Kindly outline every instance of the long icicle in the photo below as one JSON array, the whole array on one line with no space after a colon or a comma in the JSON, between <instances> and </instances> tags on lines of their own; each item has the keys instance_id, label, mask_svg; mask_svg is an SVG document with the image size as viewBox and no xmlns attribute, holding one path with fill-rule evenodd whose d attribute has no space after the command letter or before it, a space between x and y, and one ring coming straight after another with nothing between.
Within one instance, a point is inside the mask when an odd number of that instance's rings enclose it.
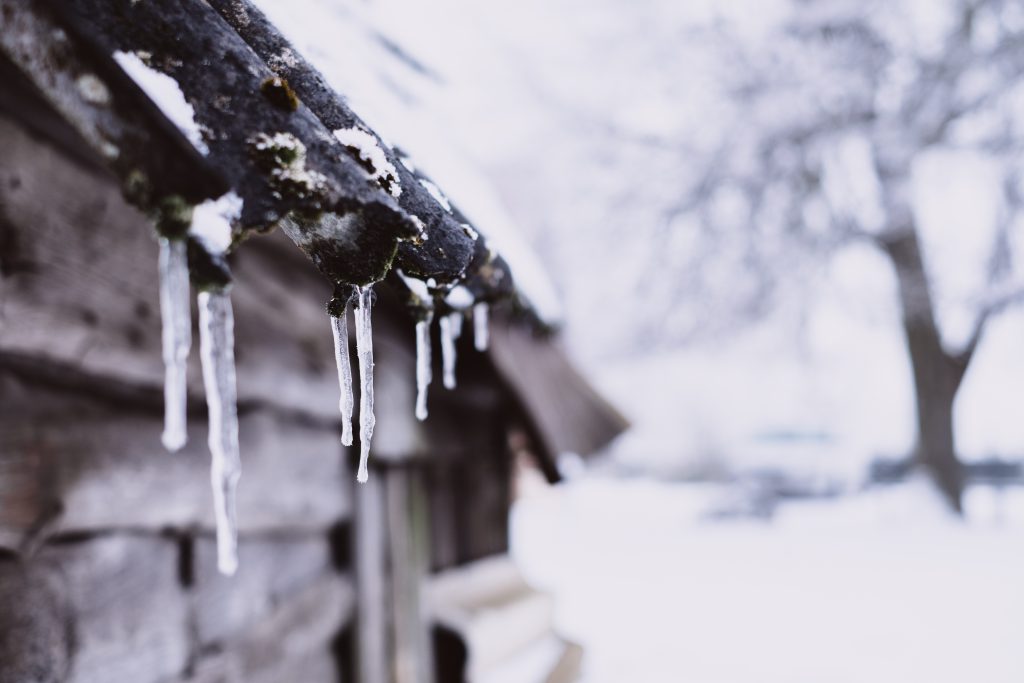
<instances>
[{"instance_id":1,"label":"long icicle","mask_svg":"<svg viewBox=\"0 0 1024 683\"><path fill-rule=\"evenodd\" d=\"M218 569L225 575L233 575L238 567L237 544L236 490L241 473L239 451L234 354L233 315L229 293L223 292L201 292L198 297L199 311L200 349L204 382L209 414L209 447L212 457L211 470L216 526Z\"/></svg>"},{"instance_id":2,"label":"long icicle","mask_svg":"<svg viewBox=\"0 0 1024 683\"><path fill-rule=\"evenodd\" d=\"M353 442L352 420L354 408L353 382L349 350L349 338L347 318L350 303L346 301L340 317L331 316L331 322L335 348L335 355L341 395L339 402L339 408L342 418L342 430L341 443L345 446L351 446Z\"/></svg>"},{"instance_id":3,"label":"long icicle","mask_svg":"<svg viewBox=\"0 0 1024 683\"><path fill-rule=\"evenodd\" d=\"M443 383L446 389L456 389L456 376L455 371L457 356L455 341L461 333L462 314L458 312L453 312L440 318L440 329L443 373Z\"/></svg>"},{"instance_id":4,"label":"long icicle","mask_svg":"<svg viewBox=\"0 0 1024 683\"><path fill-rule=\"evenodd\" d=\"M357 307L355 314L356 338L361 390L360 395L360 414L359 418L360 458L357 473L357 481L364 484L368 478L368 461L370 444L375 423L373 411L373 356L371 310L372 304L372 285L356 287Z\"/></svg>"},{"instance_id":5,"label":"long icicle","mask_svg":"<svg viewBox=\"0 0 1024 683\"><path fill-rule=\"evenodd\" d=\"M473 305L474 339L474 344L477 351L484 351L488 348L489 340L488 315L488 304L484 302L480 302Z\"/></svg>"},{"instance_id":6,"label":"long icicle","mask_svg":"<svg viewBox=\"0 0 1024 683\"><path fill-rule=\"evenodd\" d=\"M415 415L418 420L423 421L428 417L427 396L427 391L432 379L431 337L430 328L434 313L428 312L425 319L418 321L415 326L416 336L416 377L417 391L415 411Z\"/></svg>"},{"instance_id":7,"label":"long icicle","mask_svg":"<svg viewBox=\"0 0 1024 683\"><path fill-rule=\"evenodd\" d=\"M162 327L162 352L165 369L164 398L164 427L161 439L165 448L173 452L183 447L187 440L187 387L186 383L187 361L191 346L191 318L189 276L186 244L185 240L171 240L161 237L159 252L160 303Z\"/></svg>"}]
</instances>

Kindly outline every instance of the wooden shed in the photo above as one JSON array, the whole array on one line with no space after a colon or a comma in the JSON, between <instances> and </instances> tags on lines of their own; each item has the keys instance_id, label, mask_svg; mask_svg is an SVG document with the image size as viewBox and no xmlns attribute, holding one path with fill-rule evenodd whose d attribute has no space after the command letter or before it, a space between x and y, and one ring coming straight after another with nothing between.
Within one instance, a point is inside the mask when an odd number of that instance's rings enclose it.
<instances>
[{"instance_id":1,"label":"wooden shed","mask_svg":"<svg viewBox=\"0 0 1024 683\"><path fill-rule=\"evenodd\" d=\"M508 557L507 523L517 462L530 459L554 483L559 453L592 454L626 427L621 417L572 369L553 335L511 285L515 273L484 243L457 209L445 208L391 148L383 147L405 190L399 197L355 149L336 156L321 138L352 112L300 57L284 63L267 58L289 47L256 10L244 2L183 0L168 3L0 0L0 480L0 683L150 683L188 681L422 683L490 679L531 646L549 648L548 680L570 680L579 652L553 632L550 600L527 586ZM219 573L202 370L194 352L187 364L189 441L174 454L161 447L164 395L157 231L170 220L169 197L193 206L231 190L245 199L227 259L188 244L195 288L231 286L242 477L237 490L238 570L232 577ZM342 447L335 354L325 304L348 285L363 286L382 275L373 311L376 417L368 482L355 483L357 447ZM447 316L446 294L459 285L490 307L490 347L478 352L469 331L457 338L457 387L430 384L428 420L416 420L417 324L427 307ZM209 154L201 155L110 55L129 48L179 80L202 128ZM261 123L304 142L310 168L324 177L313 196L287 193L252 153L251 138L232 129ZM310 240L330 217L355 215L359 234L344 248ZM397 269L430 282L433 303L420 300ZM273 104L242 113L245 99ZM273 225L292 220L287 237ZM435 324L432 347L442 347Z\"/></svg>"}]
</instances>

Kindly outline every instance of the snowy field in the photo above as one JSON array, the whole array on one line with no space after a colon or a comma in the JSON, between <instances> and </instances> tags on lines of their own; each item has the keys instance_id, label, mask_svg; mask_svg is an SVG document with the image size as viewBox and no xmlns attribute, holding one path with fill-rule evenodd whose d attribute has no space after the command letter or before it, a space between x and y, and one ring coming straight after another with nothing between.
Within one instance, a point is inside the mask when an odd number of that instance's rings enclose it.
<instances>
[{"instance_id":1,"label":"snowy field","mask_svg":"<svg viewBox=\"0 0 1024 683\"><path fill-rule=\"evenodd\" d=\"M705 515L726 492L717 486L590 477L564 486L533 490L518 504L513 517L513 550L530 581L556 595L558 624L564 634L586 646L584 683L937 683L969 681L992 683L1024 681L1024 491L971 490L967 498L967 521L951 518L923 481L877 490L829 502L783 504L772 522L708 520Z\"/></svg>"}]
</instances>

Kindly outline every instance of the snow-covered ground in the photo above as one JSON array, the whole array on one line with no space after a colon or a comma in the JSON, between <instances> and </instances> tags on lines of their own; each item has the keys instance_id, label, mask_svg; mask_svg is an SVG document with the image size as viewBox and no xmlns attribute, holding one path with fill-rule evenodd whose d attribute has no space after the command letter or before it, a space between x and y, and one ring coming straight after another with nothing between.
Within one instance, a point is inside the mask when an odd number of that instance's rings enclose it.
<instances>
[{"instance_id":1,"label":"snow-covered ground","mask_svg":"<svg viewBox=\"0 0 1024 683\"><path fill-rule=\"evenodd\" d=\"M967 497L967 521L953 519L922 481L825 502L785 504L772 522L714 521L703 516L725 493L721 487L591 477L562 487L538 489L517 504L513 520L514 553L530 581L556 595L558 623L563 633L586 646L584 683L937 683L971 681L1018 683L1024 679L1024 582L1024 491L972 490Z\"/></svg>"}]
</instances>

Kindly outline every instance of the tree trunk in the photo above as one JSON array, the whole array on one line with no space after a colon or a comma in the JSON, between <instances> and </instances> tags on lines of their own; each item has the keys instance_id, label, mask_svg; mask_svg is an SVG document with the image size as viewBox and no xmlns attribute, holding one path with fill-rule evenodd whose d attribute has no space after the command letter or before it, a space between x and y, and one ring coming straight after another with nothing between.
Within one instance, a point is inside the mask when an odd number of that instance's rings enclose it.
<instances>
[{"instance_id":1,"label":"tree trunk","mask_svg":"<svg viewBox=\"0 0 1024 683\"><path fill-rule=\"evenodd\" d=\"M883 249L892 261L897 277L903 319L902 323L913 372L918 434L915 463L928 471L951 506L958 513L962 512L962 495L965 483L963 465L956 456L953 423L953 404L971 355L971 349L958 356L949 353L942 347L940 334L935 320L933 303L916 232L911 226L892 231L882 243Z\"/></svg>"}]
</instances>

